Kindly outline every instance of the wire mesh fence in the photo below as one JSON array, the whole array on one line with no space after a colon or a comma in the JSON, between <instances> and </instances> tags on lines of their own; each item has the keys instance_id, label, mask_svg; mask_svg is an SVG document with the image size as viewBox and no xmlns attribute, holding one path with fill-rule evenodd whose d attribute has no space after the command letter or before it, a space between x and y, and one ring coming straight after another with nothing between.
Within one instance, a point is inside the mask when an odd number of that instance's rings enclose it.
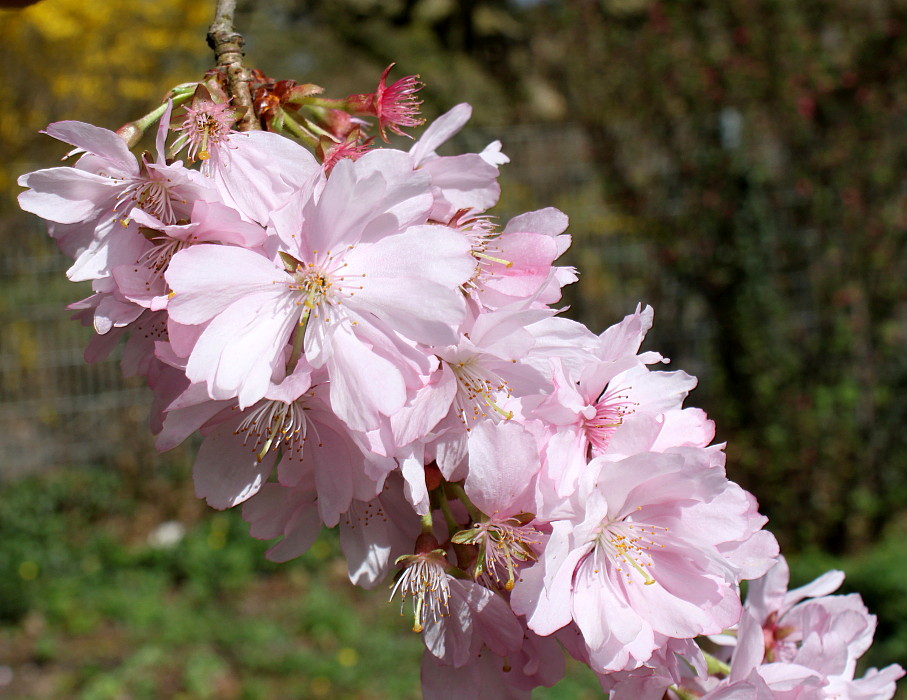
<instances>
[{"instance_id":1,"label":"wire mesh fence","mask_svg":"<svg viewBox=\"0 0 907 700\"><path fill-rule=\"evenodd\" d=\"M109 459L148 448L147 429L142 430L148 395L139 383L122 379L116 356L91 366L83 360L83 351L93 330L71 320L64 305L90 292L86 284L73 285L64 278L69 262L58 252L39 221L23 216L10 216L3 223L5 238L23 241L23 245L11 246L0 264L0 398L0 478L6 479L55 465L84 463Z\"/></svg>"}]
</instances>

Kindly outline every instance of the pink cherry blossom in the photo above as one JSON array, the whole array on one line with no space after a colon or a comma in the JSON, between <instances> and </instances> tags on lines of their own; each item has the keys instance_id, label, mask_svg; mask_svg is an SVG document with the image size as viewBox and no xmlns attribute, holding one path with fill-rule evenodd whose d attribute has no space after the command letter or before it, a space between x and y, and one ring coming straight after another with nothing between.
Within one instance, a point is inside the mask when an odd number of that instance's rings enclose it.
<instances>
[{"instance_id":1,"label":"pink cherry blossom","mask_svg":"<svg viewBox=\"0 0 907 700\"><path fill-rule=\"evenodd\" d=\"M779 557L775 566L761 578L751 582L745 606L752 620L750 626L758 630L760 642L753 654L760 662L794 664L811 669L829 681L828 697L859 697L867 689L866 697L889 698L894 695L894 681L905 673L896 663L880 671L875 670L864 679L854 680L857 660L869 649L875 629L877 619L867 611L859 595L831 595L843 581L842 572L830 571L811 583L791 591L787 591L789 572L785 558ZM758 634L741 627L737 638Z\"/></svg>"},{"instance_id":2,"label":"pink cherry blossom","mask_svg":"<svg viewBox=\"0 0 907 700\"><path fill-rule=\"evenodd\" d=\"M524 628L522 644L519 650L503 656L484 646L477 650L466 664L460 667L444 665L427 650L422 659L422 691L424 699L465 700L529 700L532 690L540 686L552 686L564 676L564 658L560 647L554 639L541 637Z\"/></svg>"},{"instance_id":3,"label":"pink cherry blossom","mask_svg":"<svg viewBox=\"0 0 907 700\"><path fill-rule=\"evenodd\" d=\"M579 376L578 382L567 375L562 363L552 362L554 391L540 400L530 415L550 425L550 436L546 448L546 476L553 480L560 495L568 496L575 488L589 458L608 454L613 459L651 450L667 419L666 414L678 411L689 390L695 386L697 380L683 372L651 372L637 360L632 368L612 375L623 363L591 362ZM697 432L690 430L681 439L686 443ZM698 446L705 446L712 435L708 435L704 440L697 440Z\"/></svg>"},{"instance_id":4,"label":"pink cherry blossom","mask_svg":"<svg viewBox=\"0 0 907 700\"><path fill-rule=\"evenodd\" d=\"M575 516L551 522L552 533L538 563L524 571L511 597L515 611L527 616L528 626L539 634L550 634L574 620L582 633L594 669L602 672L632 668L648 660L656 648L656 634L681 639L718 632L735 623L741 612L736 590L740 574L720 550L723 544L749 540L766 521L756 513L746 493L710 464L706 450L679 453L644 453L613 463L599 457L592 461L574 498ZM763 571L769 567L777 548L765 554Z\"/></svg>"},{"instance_id":5,"label":"pink cherry blossom","mask_svg":"<svg viewBox=\"0 0 907 700\"><path fill-rule=\"evenodd\" d=\"M355 585L375 589L397 568L391 596L412 607L413 627L425 644L421 681L425 698L530 699L533 687L553 685L565 671L562 649L593 670L611 700L838 700L890 700L904 671L897 663L854 679L857 662L871 644L876 622L857 595L833 595L844 575L832 571L804 587L788 592L788 570L753 496L726 478L724 445L712 445L715 427L703 410L682 405L697 381L683 371L654 371L651 365L669 360L641 347L654 313L643 305L599 335L552 309L577 270L554 264L570 245L567 215L550 207L515 216L501 230L489 210L499 199L498 167L509 161L496 140L481 152L443 157L436 151L468 121L472 107L461 103L432 123L408 152L376 147L361 134L362 116L376 116L381 137L421 124L416 75L386 84L391 65L382 73L376 92L328 101L314 85L291 88L292 114L309 148L269 131L233 132L234 108L198 90L169 149L171 156L186 148L189 163L167 161L171 102L129 126L134 132L159 113L155 156L135 157L119 134L77 121L51 123L46 133L75 147L76 164L22 175L21 207L44 218L62 251L73 260L68 277L91 282L91 296L70 305L78 320L96 331L85 352L88 362L104 358L123 339L123 373L144 376L153 394L151 427L160 450L173 448L198 431L203 439L192 470L196 494L218 510L240 505L253 537L277 540L265 555L277 562L305 553L324 526L337 527L349 577ZM738 592L742 580L751 580L745 605Z\"/></svg>"},{"instance_id":6,"label":"pink cherry blossom","mask_svg":"<svg viewBox=\"0 0 907 700\"><path fill-rule=\"evenodd\" d=\"M204 162L204 167L224 203L238 211L248 219L266 226L273 212L283 206L299 192L312 186L314 180L323 170L310 152L298 144L278 134L264 130L227 134L221 147L211 152L211 157Z\"/></svg>"},{"instance_id":7,"label":"pink cherry blossom","mask_svg":"<svg viewBox=\"0 0 907 700\"><path fill-rule=\"evenodd\" d=\"M205 162L227 144L235 120L234 110L229 103L218 103L210 99L200 99L185 107L185 118L178 130L180 135L174 143L172 149L175 156L183 147L187 147L187 154L190 161L201 160L204 169Z\"/></svg>"},{"instance_id":8,"label":"pink cherry blossom","mask_svg":"<svg viewBox=\"0 0 907 700\"><path fill-rule=\"evenodd\" d=\"M470 217L460 212L449 224L461 230L470 242L476 265L474 274L463 288L481 307L493 309L530 298L540 307L559 301L561 286L577 280L574 268L553 268L553 261L569 248L570 237L563 233L567 226L567 217L560 211L551 208L518 216L511 220L502 232L497 232L488 217Z\"/></svg>"},{"instance_id":9,"label":"pink cherry blossom","mask_svg":"<svg viewBox=\"0 0 907 700\"><path fill-rule=\"evenodd\" d=\"M237 397L243 407L259 399L294 330L306 358L315 367L327 366L331 379L331 402L335 411L354 429L371 430L406 402L406 379L395 359L399 352L393 330L414 341L434 344L452 340L465 307L455 288L469 275L472 266L467 246L460 236L446 227L417 225L426 216L425 181L403 167L398 157L378 152L337 165L317 199L309 198L300 209L287 209L275 224L279 237L288 244L283 267L247 250L200 245L178 253L172 261L166 277L175 294L167 309L178 324L208 324L188 359L187 374L193 381L206 381L213 398Z\"/></svg>"},{"instance_id":10,"label":"pink cherry blossom","mask_svg":"<svg viewBox=\"0 0 907 700\"><path fill-rule=\"evenodd\" d=\"M507 660L493 653L488 648L481 648L466 666L458 667L443 664L427 650L423 655L421 666L421 682L422 696L424 700L531 700L531 691L509 685L507 681L511 668Z\"/></svg>"},{"instance_id":11,"label":"pink cherry blossom","mask_svg":"<svg viewBox=\"0 0 907 700\"><path fill-rule=\"evenodd\" d=\"M266 557L273 561L281 562L288 561L305 553L317 537L321 530L321 524L313 490L291 489L276 483L265 483L250 499L245 501L242 512L243 518L250 523L250 534L257 539L282 538L266 552Z\"/></svg>"},{"instance_id":12,"label":"pink cherry blossom","mask_svg":"<svg viewBox=\"0 0 907 700\"><path fill-rule=\"evenodd\" d=\"M352 95L346 98L346 108L353 114L378 117L379 123L379 131L383 140L388 143L387 130L402 136L408 136L401 128L420 126L425 121L418 116L421 103L416 94L423 86L416 75L405 76L388 86L386 81L389 73L395 64L391 63L380 76L376 92ZM343 118L350 119L346 113L340 112Z\"/></svg>"},{"instance_id":13,"label":"pink cherry blossom","mask_svg":"<svg viewBox=\"0 0 907 700\"><path fill-rule=\"evenodd\" d=\"M199 173L185 169L180 162L167 164L164 158L164 135L169 114L168 108L158 133L158 161L136 160L117 133L88 124L71 121L51 124L46 131L48 135L75 146L85 153L73 167L60 167L37 171L19 177L19 184L31 188L19 195L20 207L57 224L50 232L58 239L62 249L74 258L74 264L67 273L71 280L77 281L107 277L115 265L132 263L148 244L129 223L132 209L140 209L169 224L188 217L191 202L200 199L217 199L214 191Z\"/></svg>"},{"instance_id":14,"label":"pink cherry blossom","mask_svg":"<svg viewBox=\"0 0 907 700\"><path fill-rule=\"evenodd\" d=\"M523 629L503 597L475 582L450 577L447 582L449 593L446 605L449 614L427 620L424 625L423 639L429 652L446 665L457 667L464 666L484 645L500 656L505 656L520 649L523 639Z\"/></svg>"},{"instance_id":15,"label":"pink cherry blossom","mask_svg":"<svg viewBox=\"0 0 907 700\"><path fill-rule=\"evenodd\" d=\"M402 566L392 591L391 600L399 593L401 597L401 608L410 598L413 614L413 631L421 633L430 622L438 622L450 615L450 585L451 579L446 570L449 566L444 550L424 548L428 550L402 556L395 562Z\"/></svg>"}]
</instances>

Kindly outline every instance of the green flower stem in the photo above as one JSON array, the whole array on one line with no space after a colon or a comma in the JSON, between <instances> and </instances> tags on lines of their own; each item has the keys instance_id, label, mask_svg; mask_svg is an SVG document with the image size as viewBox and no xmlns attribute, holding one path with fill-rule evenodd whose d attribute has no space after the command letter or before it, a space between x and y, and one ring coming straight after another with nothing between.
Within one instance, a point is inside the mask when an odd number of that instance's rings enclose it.
<instances>
[{"instance_id":1,"label":"green flower stem","mask_svg":"<svg viewBox=\"0 0 907 700\"><path fill-rule=\"evenodd\" d=\"M443 515L448 528L448 533L451 537L462 528L456 521L450 507L449 501L443 488L438 489L437 498L438 505Z\"/></svg>"},{"instance_id":2,"label":"green flower stem","mask_svg":"<svg viewBox=\"0 0 907 700\"><path fill-rule=\"evenodd\" d=\"M711 675L721 675L728 676L731 670L729 664L726 663L703 651L703 655L706 660L708 673Z\"/></svg>"},{"instance_id":3,"label":"green flower stem","mask_svg":"<svg viewBox=\"0 0 907 700\"><path fill-rule=\"evenodd\" d=\"M306 96L304 100L298 103L302 106L310 107L318 107L328 109L336 109L342 111L347 111L347 99L336 99L313 96Z\"/></svg>"},{"instance_id":4,"label":"green flower stem","mask_svg":"<svg viewBox=\"0 0 907 700\"><path fill-rule=\"evenodd\" d=\"M452 492L463 504L466 508L474 523L484 522L488 520L487 516L480 511L471 501L460 484L454 483L447 484Z\"/></svg>"},{"instance_id":5,"label":"green flower stem","mask_svg":"<svg viewBox=\"0 0 907 700\"><path fill-rule=\"evenodd\" d=\"M421 517L421 529L423 534L433 534L433 518L430 510L427 514Z\"/></svg>"},{"instance_id":6,"label":"green flower stem","mask_svg":"<svg viewBox=\"0 0 907 700\"><path fill-rule=\"evenodd\" d=\"M317 136L325 136L336 142L338 138L329 131L323 128L313 121L306 118L306 127ZM311 113L316 112L316 109L306 105L301 108ZM316 118L319 115L315 114Z\"/></svg>"},{"instance_id":7,"label":"green flower stem","mask_svg":"<svg viewBox=\"0 0 907 700\"><path fill-rule=\"evenodd\" d=\"M128 147L132 148L138 143L145 131L163 115L169 105L164 102L147 114L140 118L121 127L116 131L126 142ZM184 93L178 88L174 88L168 95L173 102L174 107L188 100L193 95L195 83L192 90Z\"/></svg>"},{"instance_id":8,"label":"green flower stem","mask_svg":"<svg viewBox=\"0 0 907 700\"><path fill-rule=\"evenodd\" d=\"M670 686L670 690L674 692L681 700L697 700L697 696L690 691L682 689L676 686Z\"/></svg>"},{"instance_id":9,"label":"green flower stem","mask_svg":"<svg viewBox=\"0 0 907 700\"><path fill-rule=\"evenodd\" d=\"M318 146L319 140L309 129L305 128L301 125L289 114L283 110L283 126L291 135L297 138L313 148Z\"/></svg>"},{"instance_id":10,"label":"green flower stem","mask_svg":"<svg viewBox=\"0 0 907 700\"><path fill-rule=\"evenodd\" d=\"M143 132L163 115L167 108L167 103L163 103L146 115L132 122L133 125L142 132Z\"/></svg>"}]
</instances>

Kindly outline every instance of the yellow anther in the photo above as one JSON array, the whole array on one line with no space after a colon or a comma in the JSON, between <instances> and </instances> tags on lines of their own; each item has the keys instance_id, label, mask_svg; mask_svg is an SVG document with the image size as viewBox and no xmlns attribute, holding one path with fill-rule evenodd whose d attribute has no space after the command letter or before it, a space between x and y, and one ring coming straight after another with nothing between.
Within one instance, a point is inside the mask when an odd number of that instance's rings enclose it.
<instances>
[{"instance_id":1,"label":"yellow anther","mask_svg":"<svg viewBox=\"0 0 907 700\"><path fill-rule=\"evenodd\" d=\"M503 265L508 269L513 266L513 262L503 259L487 255L486 253L475 252L472 254L476 257L480 257Z\"/></svg>"}]
</instances>

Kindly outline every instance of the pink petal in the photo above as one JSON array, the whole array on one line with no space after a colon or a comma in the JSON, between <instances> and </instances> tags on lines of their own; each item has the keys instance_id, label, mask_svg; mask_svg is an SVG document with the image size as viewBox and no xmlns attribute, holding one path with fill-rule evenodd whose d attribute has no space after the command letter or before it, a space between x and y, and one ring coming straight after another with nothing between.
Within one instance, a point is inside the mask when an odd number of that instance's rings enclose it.
<instances>
[{"instance_id":1,"label":"pink petal","mask_svg":"<svg viewBox=\"0 0 907 700\"><path fill-rule=\"evenodd\" d=\"M222 149L223 164L213 169L212 178L227 203L261 224L267 224L271 212L285 204L297 190L301 189L308 180L320 173L321 168L311 153L297 143L275 133L262 131L249 131L238 134L230 134L228 147Z\"/></svg>"},{"instance_id":2,"label":"pink petal","mask_svg":"<svg viewBox=\"0 0 907 700\"><path fill-rule=\"evenodd\" d=\"M552 237L562 233L567 229L569 222L567 215L555 208L549 207L516 216L508 222L503 231L504 234L516 232L533 232Z\"/></svg>"},{"instance_id":3,"label":"pink petal","mask_svg":"<svg viewBox=\"0 0 907 700\"><path fill-rule=\"evenodd\" d=\"M309 436L304 451L304 459L310 461L315 474L315 479L318 496L318 511L324 524L328 527L333 527L339 522L341 514L349 508L353 494L353 461L362 459L360 454L355 454L348 438L341 437L338 433L323 423L318 423L316 434Z\"/></svg>"},{"instance_id":4,"label":"pink petal","mask_svg":"<svg viewBox=\"0 0 907 700\"><path fill-rule=\"evenodd\" d=\"M557 255L557 249L552 239L541 234L529 233L512 233L500 237L497 242L495 256L508 261L510 266L493 261L487 268L489 277L482 284L501 293L518 298L528 298L538 291L543 282L547 280L552 264Z\"/></svg>"},{"instance_id":5,"label":"pink petal","mask_svg":"<svg viewBox=\"0 0 907 700\"><path fill-rule=\"evenodd\" d=\"M45 219L59 223L69 224L92 221L107 212L113 218L112 208L116 201L116 196L123 188L122 184L117 184L109 178L68 167L58 167L31 172L21 176L18 180L18 185L32 188L19 194L18 199L20 207Z\"/></svg>"},{"instance_id":6,"label":"pink petal","mask_svg":"<svg viewBox=\"0 0 907 700\"><path fill-rule=\"evenodd\" d=\"M281 541L266 552L266 558L275 562L286 562L305 553L321 532L321 526L317 509L307 503L303 503L293 514L287 524L284 537Z\"/></svg>"},{"instance_id":7,"label":"pink petal","mask_svg":"<svg viewBox=\"0 0 907 700\"><path fill-rule=\"evenodd\" d=\"M399 450L398 459L400 463L400 471L405 481L404 494L416 513L421 516L427 515L430 509L429 498L425 477L424 462L424 446L420 443L414 443Z\"/></svg>"},{"instance_id":8,"label":"pink petal","mask_svg":"<svg viewBox=\"0 0 907 700\"><path fill-rule=\"evenodd\" d=\"M165 274L166 279L174 294L168 305L168 311L176 322L191 325L204 323L225 310L233 303L247 298L251 292L259 292L263 306L267 304L266 298L277 298L286 288L274 282L289 282L289 277L263 256L238 247L209 245L204 244L190 247L174 255Z\"/></svg>"},{"instance_id":9,"label":"pink petal","mask_svg":"<svg viewBox=\"0 0 907 700\"><path fill-rule=\"evenodd\" d=\"M129 175L137 175L139 171L135 156L130 152L124 140L112 131L86 123L75 121L61 121L49 125L45 131L48 135L101 157L122 169L119 173L109 173L114 176Z\"/></svg>"},{"instance_id":10,"label":"pink petal","mask_svg":"<svg viewBox=\"0 0 907 700\"><path fill-rule=\"evenodd\" d=\"M458 667L465 665L471 659L471 644L474 626L472 611L465 601L465 593L457 580L450 579L449 614L437 620L432 620L424 626L423 640L429 652L447 665Z\"/></svg>"},{"instance_id":11,"label":"pink petal","mask_svg":"<svg viewBox=\"0 0 907 700\"><path fill-rule=\"evenodd\" d=\"M498 168L490 164L478 154L463 154L456 156L441 157L428 160L422 165L420 171L430 174L432 188L437 191L444 206L439 209L438 202L433 210L433 215L438 214L446 221L449 215L463 209L478 212L482 212L494 206L500 198L500 186L497 180L499 173Z\"/></svg>"},{"instance_id":12,"label":"pink petal","mask_svg":"<svg viewBox=\"0 0 907 700\"><path fill-rule=\"evenodd\" d=\"M475 636L495 653L503 656L516 652L521 648L523 640L523 629L507 602L500 596L476 583L469 581L459 581L455 583L464 588L466 595L466 602L473 612ZM451 582L452 591L455 584Z\"/></svg>"},{"instance_id":13,"label":"pink petal","mask_svg":"<svg viewBox=\"0 0 907 700\"><path fill-rule=\"evenodd\" d=\"M538 447L532 434L517 423L508 421L497 423L490 421L482 421L473 428L469 437L469 472L465 482L465 490L475 505L487 515L498 513L502 515L512 515L511 507L530 484L534 475L540 467Z\"/></svg>"},{"instance_id":14,"label":"pink petal","mask_svg":"<svg viewBox=\"0 0 907 700\"><path fill-rule=\"evenodd\" d=\"M391 416L391 425L395 441L399 445L406 445L427 435L448 413L457 389L457 381L453 372L445 366L432 374L428 383L417 391L415 396L402 409Z\"/></svg>"},{"instance_id":15,"label":"pink petal","mask_svg":"<svg viewBox=\"0 0 907 700\"><path fill-rule=\"evenodd\" d=\"M417 167L440 146L461 130L471 117L472 107L467 103L460 103L433 121L424 131L419 139L410 150L410 155Z\"/></svg>"},{"instance_id":16,"label":"pink petal","mask_svg":"<svg viewBox=\"0 0 907 700\"><path fill-rule=\"evenodd\" d=\"M268 390L275 367L282 359L282 352L296 323L292 302L279 307L276 302L285 301L264 295L257 295L235 302L229 312L216 317L205 329L195 345L186 367L186 374L192 381L207 383L211 397L217 399L237 398L240 408L245 408L263 397Z\"/></svg>"},{"instance_id":17,"label":"pink petal","mask_svg":"<svg viewBox=\"0 0 907 700\"><path fill-rule=\"evenodd\" d=\"M348 245L377 240L386 236L395 234L402 228L425 220L431 205L428 175L411 171L411 163L404 153L388 151L372 151L356 161L344 160L336 165L317 202L313 199L308 202L304 210L304 252L335 250Z\"/></svg>"},{"instance_id":18,"label":"pink petal","mask_svg":"<svg viewBox=\"0 0 907 700\"><path fill-rule=\"evenodd\" d=\"M234 506L246 500L258 492L266 480L274 465L274 453L268 453L260 463L254 450L243 447L232 431L232 424L228 424L204 440L198 452L193 469L196 496L205 499L210 506L220 510Z\"/></svg>"},{"instance_id":19,"label":"pink petal","mask_svg":"<svg viewBox=\"0 0 907 700\"><path fill-rule=\"evenodd\" d=\"M404 406L406 399L406 388L401 373L394 364L373 352L355 336L347 326L338 326L331 339L332 351L328 364L331 379L330 388L331 405L338 416L354 430L367 431L377 428L381 423L380 415L390 416Z\"/></svg>"}]
</instances>

